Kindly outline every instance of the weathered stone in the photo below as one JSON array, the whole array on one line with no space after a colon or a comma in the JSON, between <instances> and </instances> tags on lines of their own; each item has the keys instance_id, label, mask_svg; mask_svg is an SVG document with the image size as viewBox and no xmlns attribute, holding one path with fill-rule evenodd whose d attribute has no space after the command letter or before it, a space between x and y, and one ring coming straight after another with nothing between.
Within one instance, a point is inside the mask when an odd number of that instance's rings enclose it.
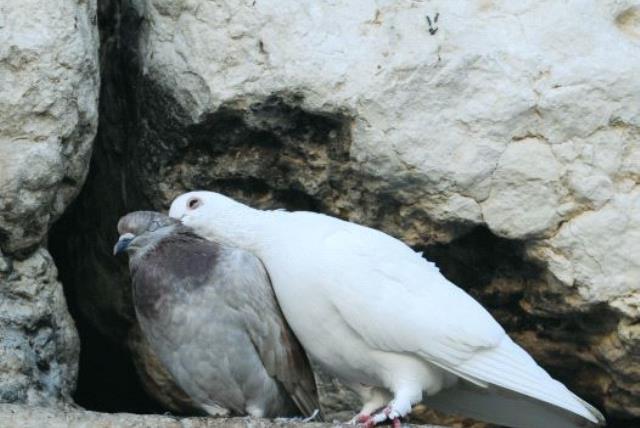
<instances>
[{"instance_id":1,"label":"weathered stone","mask_svg":"<svg viewBox=\"0 0 640 428\"><path fill-rule=\"evenodd\" d=\"M554 228L561 216L557 208L566 191L561 186L562 166L556 161L551 149L547 143L538 139L526 139L508 145L498 161L497 167L493 174L493 181L489 197L482 204L484 219L491 230L502 236L520 239L538 236Z\"/></svg>"},{"instance_id":2,"label":"weathered stone","mask_svg":"<svg viewBox=\"0 0 640 428\"><path fill-rule=\"evenodd\" d=\"M84 411L68 407L64 408L47 408L0 404L0 426L8 428L40 428L45 426L49 428L192 428L310 428L350 427L354 426L341 423L332 423L302 422L298 420L274 420L247 418L213 418L209 417L189 418L179 418L170 416L152 415L142 415L123 413L110 414ZM434 425L420 425L424 428L439 428Z\"/></svg>"},{"instance_id":3,"label":"weathered stone","mask_svg":"<svg viewBox=\"0 0 640 428\"><path fill-rule=\"evenodd\" d=\"M68 401L76 383L79 345L74 324L68 312L53 260L46 249L46 239L49 228L80 190L88 170L92 144L97 128L97 100L99 85L97 54L96 2L71 0L49 2L27 1L5 1L0 4L0 145L0 401L36 404L51 404L60 400Z\"/></svg>"},{"instance_id":4,"label":"weathered stone","mask_svg":"<svg viewBox=\"0 0 640 428\"><path fill-rule=\"evenodd\" d=\"M27 403L37 405L51 404L61 400L69 400L77 378L79 343L74 324L67 310L61 284L56 280L57 272L49 253L41 247L25 260L13 260L11 269L7 271L0 271L0 402Z\"/></svg>"},{"instance_id":5,"label":"weathered stone","mask_svg":"<svg viewBox=\"0 0 640 428\"><path fill-rule=\"evenodd\" d=\"M88 170L91 148L97 125L97 100L99 84L97 57L96 0L81 2L70 0L43 3L35 0L4 2L0 6L0 122L0 246L4 252L13 252L37 245L43 240L51 224L63 211L72 198L79 192Z\"/></svg>"}]
</instances>

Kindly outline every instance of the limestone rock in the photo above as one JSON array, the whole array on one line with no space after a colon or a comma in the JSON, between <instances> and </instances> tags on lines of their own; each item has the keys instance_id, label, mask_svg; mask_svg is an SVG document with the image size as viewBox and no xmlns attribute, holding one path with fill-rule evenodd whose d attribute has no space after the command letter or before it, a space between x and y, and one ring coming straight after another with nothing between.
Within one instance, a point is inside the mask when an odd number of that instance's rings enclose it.
<instances>
[{"instance_id":1,"label":"limestone rock","mask_svg":"<svg viewBox=\"0 0 640 428\"><path fill-rule=\"evenodd\" d=\"M3 2L0 6L0 127L0 248L7 253L34 247L44 239L50 225L64 210L72 198L79 192L88 170L92 144L97 128L97 100L99 85L97 55L96 0L82 2L67 0L60 2L44 2L27 0Z\"/></svg>"},{"instance_id":2,"label":"limestone rock","mask_svg":"<svg viewBox=\"0 0 640 428\"><path fill-rule=\"evenodd\" d=\"M5 1L0 4L0 146L0 401L36 404L51 404L61 400L68 401L76 385L79 344L74 324L69 314L54 263L46 248L46 239L49 228L80 190L88 170L92 144L97 130L97 98L99 86L97 51L96 2L71 0L49 2L27 1Z\"/></svg>"},{"instance_id":3,"label":"limestone rock","mask_svg":"<svg viewBox=\"0 0 640 428\"><path fill-rule=\"evenodd\" d=\"M0 269L0 402L27 403L35 405L51 404L61 400L68 400L75 387L79 348L79 342L73 321L68 313L61 285L56 279L57 273L51 257L45 249L40 248L25 260L12 260L4 257L5 268Z\"/></svg>"},{"instance_id":4,"label":"limestone rock","mask_svg":"<svg viewBox=\"0 0 640 428\"><path fill-rule=\"evenodd\" d=\"M610 199L629 199L640 175L640 113L636 73L640 66L637 9L631 2L589 2L582 6L532 1L509 7L483 1L462 10L453 2L411 2L380 7L373 2L306 5L298 2L247 2L229 7L200 1L179 3L151 0L138 3L147 23L142 28L138 49L144 77L170 95L185 124L205 122L222 109L237 109L249 126L257 130L269 128L269 118L255 114L274 93L290 99L299 109L321 115L342 117L349 121L349 156L352 170L369 173L371 191L389 190L398 198L419 206L418 212L438 220L485 225L498 236L519 239L566 255L566 269L583 270L591 262L566 248L568 240L554 237L560 226L567 231L583 212L600 212ZM615 263L616 276L597 268L576 278L577 283L562 281L568 287L577 285L587 302L609 301L633 289L628 280L640 267L636 257L626 257ZM611 241L625 237L625 228L605 228L607 212L627 215L631 205L616 205L604 210L599 224L591 223L590 234ZM322 193L316 183L299 184L306 194ZM246 168L235 172L241 176L260 175ZM634 246L627 253L639 256L640 247ZM431 35L427 17L438 30ZM190 172L176 171L176 178L188 176ZM577 13L586 19L569 19Z\"/></svg>"}]
</instances>

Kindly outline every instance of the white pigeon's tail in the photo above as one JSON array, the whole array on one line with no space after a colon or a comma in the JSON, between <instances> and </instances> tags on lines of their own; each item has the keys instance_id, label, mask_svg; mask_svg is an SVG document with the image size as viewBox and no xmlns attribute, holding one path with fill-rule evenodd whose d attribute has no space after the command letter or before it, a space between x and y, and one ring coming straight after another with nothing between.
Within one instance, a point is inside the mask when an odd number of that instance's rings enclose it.
<instances>
[{"instance_id":1,"label":"white pigeon's tail","mask_svg":"<svg viewBox=\"0 0 640 428\"><path fill-rule=\"evenodd\" d=\"M569 428L602 426L606 421L599 411L575 395L562 384L554 379L543 369L521 348L506 336L498 347L482 351L455 369L471 380L478 380L477 384L470 383L461 379L458 384L424 400L427 405L444 412L464 415L485 421L515 428Z\"/></svg>"}]
</instances>

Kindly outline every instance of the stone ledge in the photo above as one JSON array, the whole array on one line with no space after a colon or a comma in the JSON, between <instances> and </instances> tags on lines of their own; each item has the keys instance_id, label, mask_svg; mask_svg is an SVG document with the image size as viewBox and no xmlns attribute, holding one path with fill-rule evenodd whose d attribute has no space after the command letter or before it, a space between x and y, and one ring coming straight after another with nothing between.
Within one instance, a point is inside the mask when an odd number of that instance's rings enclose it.
<instances>
[{"instance_id":1,"label":"stone ledge","mask_svg":"<svg viewBox=\"0 0 640 428\"><path fill-rule=\"evenodd\" d=\"M339 422L327 423L321 423L315 422L305 423L293 420L275 420L243 418L186 417L182 418L164 415L145 415L126 413L103 413L83 410L79 408L69 407L39 407L9 404L0 404L0 427L5 428L216 428L220 427L235 428L271 428L280 427L295 428L299 427L310 428L346 427L354 428L354 426ZM433 425L409 425L427 428L444 428Z\"/></svg>"}]
</instances>

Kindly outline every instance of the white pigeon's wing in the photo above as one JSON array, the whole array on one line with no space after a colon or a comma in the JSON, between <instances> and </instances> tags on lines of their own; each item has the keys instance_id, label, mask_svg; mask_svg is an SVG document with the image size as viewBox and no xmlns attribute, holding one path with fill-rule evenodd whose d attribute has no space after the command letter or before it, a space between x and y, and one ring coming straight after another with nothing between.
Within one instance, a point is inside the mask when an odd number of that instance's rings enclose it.
<instances>
[{"instance_id":1,"label":"white pigeon's wing","mask_svg":"<svg viewBox=\"0 0 640 428\"><path fill-rule=\"evenodd\" d=\"M599 411L575 395L562 384L554 379L534 361L532 357L523 349L506 336L498 347L480 351L467 361L460 365L457 369L468 375L486 380L493 385L566 409L575 414L580 415L596 424L604 425L604 417Z\"/></svg>"},{"instance_id":2,"label":"white pigeon's wing","mask_svg":"<svg viewBox=\"0 0 640 428\"><path fill-rule=\"evenodd\" d=\"M429 360L439 365L456 366L466 361L481 349L490 349L497 346L506 334L502 328L484 308L462 290L445 279L433 264L425 260L403 243L372 229L349 224L324 238L325 250L334 260L342 265L334 271L330 297L346 321L361 334L372 347L383 350L412 352L427 355ZM368 307L366 313L357 310L358 307Z\"/></svg>"},{"instance_id":3,"label":"white pigeon's wing","mask_svg":"<svg viewBox=\"0 0 640 428\"><path fill-rule=\"evenodd\" d=\"M444 278L433 264L428 262L404 244L378 231L344 222L336 222L333 232L324 234L324 256L331 259L336 268L329 282L329 297L344 320L373 348L387 351L410 352L419 355L428 361L479 386L495 385L564 408L595 422L604 420L594 408L587 408L581 400L552 378L523 350L511 341L502 328L482 306L462 290ZM367 312L358 309L367 306Z\"/></svg>"},{"instance_id":4,"label":"white pigeon's wing","mask_svg":"<svg viewBox=\"0 0 640 428\"><path fill-rule=\"evenodd\" d=\"M526 396L501 387L492 386L481 388L469 383L460 382L455 385L423 400L425 404L431 408L447 413L461 415L498 425L516 428L536 428L545 427L562 428L593 427L591 422L576 414L542 401L532 399Z\"/></svg>"}]
</instances>

